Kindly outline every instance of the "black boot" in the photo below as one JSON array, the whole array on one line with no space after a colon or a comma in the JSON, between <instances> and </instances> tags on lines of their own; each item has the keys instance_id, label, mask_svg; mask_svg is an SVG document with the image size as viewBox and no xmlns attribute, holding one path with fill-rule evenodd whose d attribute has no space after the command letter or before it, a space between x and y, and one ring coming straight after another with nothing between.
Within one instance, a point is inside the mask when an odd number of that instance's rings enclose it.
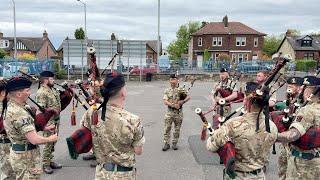
<instances>
[{"instance_id":1,"label":"black boot","mask_svg":"<svg viewBox=\"0 0 320 180\"><path fill-rule=\"evenodd\" d=\"M52 174L53 173L53 169L49 166L51 165L44 165L43 167L43 171L47 174Z\"/></svg>"},{"instance_id":2,"label":"black boot","mask_svg":"<svg viewBox=\"0 0 320 180\"><path fill-rule=\"evenodd\" d=\"M162 151L168 151L166 150L170 149L170 145L169 144L165 144L162 149Z\"/></svg>"},{"instance_id":3,"label":"black boot","mask_svg":"<svg viewBox=\"0 0 320 180\"><path fill-rule=\"evenodd\" d=\"M172 147L173 150L178 150L177 144L173 144Z\"/></svg>"},{"instance_id":4,"label":"black boot","mask_svg":"<svg viewBox=\"0 0 320 180\"><path fill-rule=\"evenodd\" d=\"M50 162L50 167L53 169L61 169L62 167L62 165L55 162Z\"/></svg>"},{"instance_id":5,"label":"black boot","mask_svg":"<svg viewBox=\"0 0 320 180\"><path fill-rule=\"evenodd\" d=\"M83 160L87 160L85 161L90 160L96 160L96 158L94 154L92 153L88 154L83 156Z\"/></svg>"}]
</instances>

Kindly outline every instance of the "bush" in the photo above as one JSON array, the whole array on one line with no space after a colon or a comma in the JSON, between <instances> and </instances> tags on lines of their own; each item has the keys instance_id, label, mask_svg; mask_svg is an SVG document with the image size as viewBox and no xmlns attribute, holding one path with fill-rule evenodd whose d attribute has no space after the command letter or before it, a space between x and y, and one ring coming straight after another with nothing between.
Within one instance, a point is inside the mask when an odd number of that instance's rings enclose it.
<instances>
[{"instance_id":1,"label":"bush","mask_svg":"<svg viewBox=\"0 0 320 180\"><path fill-rule=\"evenodd\" d=\"M296 63L296 71L303 71L307 72L316 68L317 64L317 62L313 60L296 60L295 65Z\"/></svg>"},{"instance_id":2,"label":"bush","mask_svg":"<svg viewBox=\"0 0 320 180\"><path fill-rule=\"evenodd\" d=\"M66 70L62 69L60 69L60 70L56 72L56 79L65 79L67 74Z\"/></svg>"}]
</instances>

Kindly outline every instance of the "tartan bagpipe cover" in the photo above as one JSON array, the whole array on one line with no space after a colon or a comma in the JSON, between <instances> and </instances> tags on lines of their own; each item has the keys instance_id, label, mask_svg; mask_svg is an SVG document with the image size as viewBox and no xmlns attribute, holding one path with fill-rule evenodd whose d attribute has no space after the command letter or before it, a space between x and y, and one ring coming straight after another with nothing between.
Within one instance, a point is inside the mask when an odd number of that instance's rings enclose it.
<instances>
[{"instance_id":1,"label":"tartan bagpipe cover","mask_svg":"<svg viewBox=\"0 0 320 180\"><path fill-rule=\"evenodd\" d=\"M80 154L89 152L92 149L93 145L92 140L92 136L91 132L88 128L84 127L83 127L72 133L72 134L70 137L66 138L68 148L70 157L73 159L77 159L79 155Z\"/></svg>"}]
</instances>

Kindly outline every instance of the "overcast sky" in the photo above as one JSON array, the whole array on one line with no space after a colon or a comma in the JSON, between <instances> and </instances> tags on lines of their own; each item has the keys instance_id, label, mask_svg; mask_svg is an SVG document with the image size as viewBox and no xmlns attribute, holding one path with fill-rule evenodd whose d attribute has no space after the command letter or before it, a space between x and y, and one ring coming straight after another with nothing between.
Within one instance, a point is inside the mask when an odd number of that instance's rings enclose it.
<instances>
[{"instance_id":1,"label":"overcast sky","mask_svg":"<svg viewBox=\"0 0 320 180\"><path fill-rule=\"evenodd\" d=\"M230 21L239 21L259 31L270 35L283 33L289 28L297 29L303 33L320 32L320 5L319 0L214 0L161 0L161 36L164 46L166 46L175 39L175 34L179 26L190 21L221 21L224 15L228 15ZM148 40L157 38L157 0L83 0L87 5L87 27L88 37L92 39L109 39L112 32L122 39L131 39ZM41 36L44 29L46 29L52 42L57 48L66 36L74 38L74 30L79 27L84 27L84 14L83 5L75 0L15 0L16 6L17 36ZM4 36L13 36L13 6L11 0L0 0L0 31L4 33Z\"/></svg>"}]
</instances>

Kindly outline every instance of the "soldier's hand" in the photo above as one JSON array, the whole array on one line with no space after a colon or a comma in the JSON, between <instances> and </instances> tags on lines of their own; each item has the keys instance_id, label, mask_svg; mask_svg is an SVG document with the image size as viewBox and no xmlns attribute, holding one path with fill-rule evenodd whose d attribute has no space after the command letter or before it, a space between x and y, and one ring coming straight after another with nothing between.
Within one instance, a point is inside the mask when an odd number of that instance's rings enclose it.
<instances>
[{"instance_id":1,"label":"soldier's hand","mask_svg":"<svg viewBox=\"0 0 320 180\"><path fill-rule=\"evenodd\" d=\"M179 101L178 102L178 103L180 106L184 104L184 102L185 101L181 100Z\"/></svg>"},{"instance_id":2,"label":"soldier's hand","mask_svg":"<svg viewBox=\"0 0 320 180\"><path fill-rule=\"evenodd\" d=\"M179 104L174 104L174 108L176 109L180 109L181 105L178 103Z\"/></svg>"},{"instance_id":3,"label":"soldier's hand","mask_svg":"<svg viewBox=\"0 0 320 180\"><path fill-rule=\"evenodd\" d=\"M48 137L50 143L51 142L56 142L58 139L58 137L57 133Z\"/></svg>"},{"instance_id":4,"label":"soldier's hand","mask_svg":"<svg viewBox=\"0 0 320 180\"><path fill-rule=\"evenodd\" d=\"M52 133L55 131L56 126L53 124L52 125L46 126L44 129L44 131L48 131Z\"/></svg>"}]
</instances>

